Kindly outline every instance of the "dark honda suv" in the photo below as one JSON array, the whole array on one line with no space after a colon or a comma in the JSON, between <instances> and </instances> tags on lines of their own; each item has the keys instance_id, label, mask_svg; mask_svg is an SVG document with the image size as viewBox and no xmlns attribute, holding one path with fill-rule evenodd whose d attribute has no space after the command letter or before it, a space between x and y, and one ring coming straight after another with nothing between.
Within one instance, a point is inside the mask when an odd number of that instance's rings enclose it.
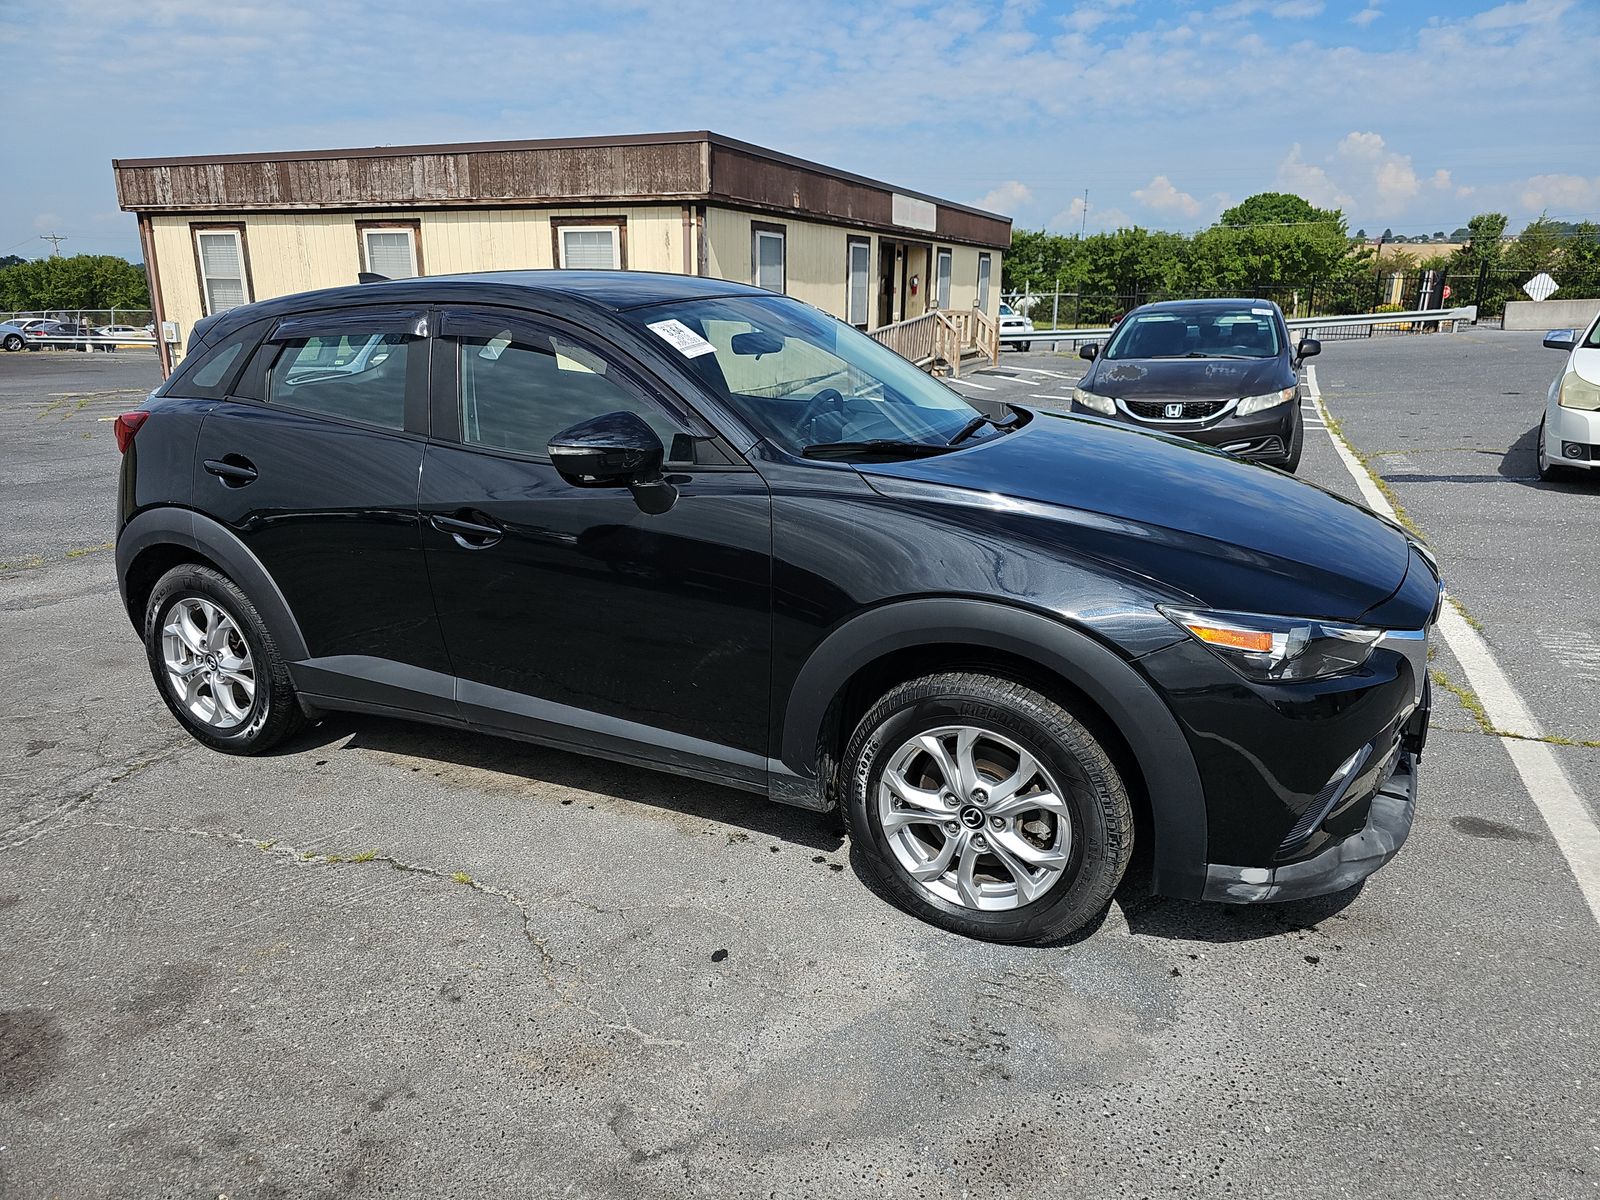
<instances>
[{"instance_id":1,"label":"dark honda suv","mask_svg":"<svg viewBox=\"0 0 1600 1200\"><path fill-rule=\"evenodd\" d=\"M712 279L613 272L523 272L387 282L265 301L201 321L179 371L115 426L123 457L117 561L123 597L164 701L196 739L226 753L258 753L331 710L377 713L479 730L695 776L819 811L843 805L861 864L911 913L971 936L1018 942L1061 938L1102 913L1141 838L1159 894L1233 901L1279 900L1347 888L1388 861L1408 834L1429 703L1425 656L1442 589L1433 560L1397 527L1312 485L1180 439L1019 407L982 411L866 336L794 299Z\"/></svg>"},{"instance_id":2,"label":"dark honda suv","mask_svg":"<svg viewBox=\"0 0 1600 1200\"><path fill-rule=\"evenodd\" d=\"M1080 348L1080 356L1094 363L1074 389L1072 410L1181 436L1294 472L1302 455L1304 427L1300 410L1297 368L1304 359L1320 353L1320 343L1308 338L1293 346L1280 310L1269 300L1219 299L1163 302L1143 306L1126 315L1104 347L1092 342Z\"/></svg>"}]
</instances>

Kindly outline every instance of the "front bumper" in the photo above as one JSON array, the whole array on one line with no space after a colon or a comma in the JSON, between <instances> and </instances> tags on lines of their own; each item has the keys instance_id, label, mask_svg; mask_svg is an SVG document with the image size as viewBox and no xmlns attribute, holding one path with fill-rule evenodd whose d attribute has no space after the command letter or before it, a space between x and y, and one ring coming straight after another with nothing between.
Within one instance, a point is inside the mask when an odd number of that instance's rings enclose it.
<instances>
[{"instance_id":1,"label":"front bumper","mask_svg":"<svg viewBox=\"0 0 1600 1200\"><path fill-rule=\"evenodd\" d=\"M1118 400L1113 416L1100 413L1074 402L1071 407L1072 413L1092 416L1151 432L1165 433L1231 452L1243 457L1277 461L1286 460L1293 436L1294 422L1298 414L1296 402L1286 403L1261 412L1242 417L1235 415L1232 403L1214 416L1193 420L1144 419L1132 413L1124 401Z\"/></svg>"},{"instance_id":2,"label":"front bumper","mask_svg":"<svg viewBox=\"0 0 1600 1200\"><path fill-rule=\"evenodd\" d=\"M1342 891L1364 880L1392 859L1407 840L1413 821L1417 786L1418 754L1407 750L1398 757L1393 772L1372 797L1366 823L1358 831L1305 860L1276 867L1260 868L1208 864L1203 899L1214 901L1245 903L1297 900Z\"/></svg>"},{"instance_id":3,"label":"front bumper","mask_svg":"<svg viewBox=\"0 0 1600 1200\"><path fill-rule=\"evenodd\" d=\"M1564 467L1583 469L1600 469L1600 412L1553 406L1549 410L1554 419L1548 422L1546 433L1546 451L1551 462Z\"/></svg>"}]
</instances>

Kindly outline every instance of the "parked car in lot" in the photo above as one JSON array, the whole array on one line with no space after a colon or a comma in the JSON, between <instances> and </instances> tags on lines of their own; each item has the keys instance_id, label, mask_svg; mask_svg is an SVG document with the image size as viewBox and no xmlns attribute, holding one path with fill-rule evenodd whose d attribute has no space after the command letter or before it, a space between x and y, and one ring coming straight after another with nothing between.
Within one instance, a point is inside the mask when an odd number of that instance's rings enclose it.
<instances>
[{"instance_id":1,"label":"parked car in lot","mask_svg":"<svg viewBox=\"0 0 1600 1200\"><path fill-rule=\"evenodd\" d=\"M1302 456L1304 429L1300 407L1297 368L1303 360L1320 352L1320 343L1307 338L1294 348L1280 310L1271 301L1243 299L1158 302L1136 308L1120 321L1105 346L1088 342L1079 353L1093 364L1075 388L1072 410L1185 437L1294 472Z\"/></svg>"},{"instance_id":2,"label":"parked car in lot","mask_svg":"<svg viewBox=\"0 0 1600 1200\"><path fill-rule=\"evenodd\" d=\"M694 776L820 811L842 805L864 868L912 914L964 934L1013 943L1057 939L1098 919L1143 838L1158 893L1239 902L1301 897L1348 887L1390 859L1408 834L1430 702L1425 659L1442 592L1435 562L1397 526L1318 488L1183 440L1020 406L985 412L855 329L791 298L706 277L566 271L421 278L277 298L200 321L179 370L114 428L122 457L117 565L121 594L165 703L194 738L225 753L260 753L331 710L377 713L499 734ZM379 340L360 371L327 371L326 351Z\"/></svg>"},{"instance_id":3,"label":"parked car in lot","mask_svg":"<svg viewBox=\"0 0 1600 1200\"><path fill-rule=\"evenodd\" d=\"M136 327L125 325L109 325L95 330L97 336L121 339L131 343L149 341L153 340L153 330L149 327Z\"/></svg>"},{"instance_id":4,"label":"parked car in lot","mask_svg":"<svg viewBox=\"0 0 1600 1200\"><path fill-rule=\"evenodd\" d=\"M999 331L1002 336L1035 332L1033 322L1029 318L1013 309L1006 302L999 305ZM1001 343L1004 345L1011 345L1022 351L1031 349L1031 341Z\"/></svg>"},{"instance_id":5,"label":"parked car in lot","mask_svg":"<svg viewBox=\"0 0 1600 1200\"><path fill-rule=\"evenodd\" d=\"M1543 346L1568 352L1565 368L1550 386L1538 436L1538 468L1541 479L1581 478L1581 473L1600 470L1600 313L1583 332L1567 329L1548 332Z\"/></svg>"},{"instance_id":6,"label":"parked car in lot","mask_svg":"<svg viewBox=\"0 0 1600 1200\"><path fill-rule=\"evenodd\" d=\"M32 321L23 331L25 345L31 350L52 349L67 349L84 350L89 345L85 339L90 335L90 328L86 325L49 320Z\"/></svg>"},{"instance_id":7,"label":"parked car in lot","mask_svg":"<svg viewBox=\"0 0 1600 1200\"><path fill-rule=\"evenodd\" d=\"M0 322L0 349L9 352L20 351L24 346L24 327L11 322Z\"/></svg>"}]
</instances>

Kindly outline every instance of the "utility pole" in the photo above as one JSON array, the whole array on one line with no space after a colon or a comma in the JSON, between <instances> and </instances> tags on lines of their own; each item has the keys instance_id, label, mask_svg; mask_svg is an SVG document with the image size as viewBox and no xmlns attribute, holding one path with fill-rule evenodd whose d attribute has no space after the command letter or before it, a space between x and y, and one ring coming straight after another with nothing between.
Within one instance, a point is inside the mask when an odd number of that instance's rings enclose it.
<instances>
[{"instance_id":1,"label":"utility pole","mask_svg":"<svg viewBox=\"0 0 1600 1200\"><path fill-rule=\"evenodd\" d=\"M67 239L67 235L57 235L52 232L52 234L46 235L40 235L42 240L46 240L52 242L52 248L51 257L59 256L59 243Z\"/></svg>"},{"instance_id":2,"label":"utility pole","mask_svg":"<svg viewBox=\"0 0 1600 1200\"><path fill-rule=\"evenodd\" d=\"M1080 238L1086 233L1086 224L1088 207L1089 189L1086 187L1084 191L1084 199L1080 232Z\"/></svg>"}]
</instances>

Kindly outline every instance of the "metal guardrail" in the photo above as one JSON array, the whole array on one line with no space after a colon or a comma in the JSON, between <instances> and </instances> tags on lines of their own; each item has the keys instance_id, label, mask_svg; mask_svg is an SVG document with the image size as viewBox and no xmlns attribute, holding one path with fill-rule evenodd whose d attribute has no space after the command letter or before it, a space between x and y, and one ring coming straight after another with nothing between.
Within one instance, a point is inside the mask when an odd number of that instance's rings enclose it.
<instances>
[{"instance_id":1,"label":"metal guardrail","mask_svg":"<svg viewBox=\"0 0 1600 1200\"><path fill-rule=\"evenodd\" d=\"M112 350L120 348L144 348L155 349L157 343L153 337L91 335L24 336L23 349L35 347L47 347L74 350L87 350L99 346Z\"/></svg>"},{"instance_id":2,"label":"metal guardrail","mask_svg":"<svg viewBox=\"0 0 1600 1200\"><path fill-rule=\"evenodd\" d=\"M1289 329L1309 330L1321 328L1378 326L1420 323L1448 323L1453 326L1478 319L1476 305L1450 308L1286 319ZM1103 339L1113 333L1115 326L1061 330L1040 330L1017 333L1001 332L999 339L1002 344L1029 342L1091 341Z\"/></svg>"}]
</instances>

